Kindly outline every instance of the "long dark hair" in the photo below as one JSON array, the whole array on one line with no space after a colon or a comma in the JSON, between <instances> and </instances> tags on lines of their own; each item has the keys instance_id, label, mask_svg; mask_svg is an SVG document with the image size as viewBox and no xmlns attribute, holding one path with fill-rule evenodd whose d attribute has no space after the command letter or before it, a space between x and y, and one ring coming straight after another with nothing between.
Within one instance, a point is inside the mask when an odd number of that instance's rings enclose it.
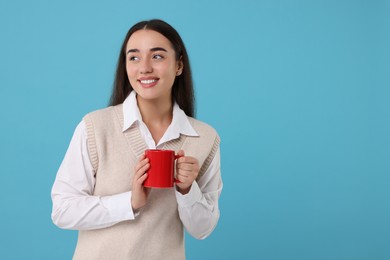
<instances>
[{"instance_id":1,"label":"long dark hair","mask_svg":"<svg viewBox=\"0 0 390 260\"><path fill-rule=\"evenodd\" d=\"M124 40L120 51L111 98L110 97L109 105L114 106L123 103L126 98L133 89L128 79L126 71L126 46L129 39L134 32L144 29L153 30L165 36L171 43L175 51L177 61L181 60L183 64L182 74L176 77L172 89L172 100L177 102L180 108L185 112L187 116L194 117L195 112L194 111L195 99L193 87L192 75L188 55L184 43L176 30L170 24L158 19L154 19L152 20L139 22L130 28Z\"/></svg>"}]
</instances>

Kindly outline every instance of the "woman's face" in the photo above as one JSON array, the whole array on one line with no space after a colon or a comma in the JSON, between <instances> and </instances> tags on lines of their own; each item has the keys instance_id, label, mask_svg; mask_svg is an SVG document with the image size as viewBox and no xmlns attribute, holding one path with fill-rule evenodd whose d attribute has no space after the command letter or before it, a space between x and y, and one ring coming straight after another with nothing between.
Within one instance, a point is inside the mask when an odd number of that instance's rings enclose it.
<instances>
[{"instance_id":1,"label":"woman's face","mask_svg":"<svg viewBox=\"0 0 390 260\"><path fill-rule=\"evenodd\" d=\"M182 71L182 62L176 60L176 54L169 40L161 34L152 30L140 30L133 33L129 39L126 46L126 69L129 81L131 85L136 92L139 98L149 100L171 101L171 90L176 76L180 75Z\"/></svg>"}]
</instances>

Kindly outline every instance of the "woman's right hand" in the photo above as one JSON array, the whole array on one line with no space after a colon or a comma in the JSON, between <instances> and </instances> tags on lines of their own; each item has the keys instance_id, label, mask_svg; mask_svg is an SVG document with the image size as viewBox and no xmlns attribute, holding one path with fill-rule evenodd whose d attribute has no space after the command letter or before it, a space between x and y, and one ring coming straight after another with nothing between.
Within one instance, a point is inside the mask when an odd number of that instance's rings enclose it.
<instances>
[{"instance_id":1,"label":"woman's right hand","mask_svg":"<svg viewBox=\"0 0 390 260\"><path fill-rule=\"evenodd\" d=\"M144 156L146 155L142 155L139 159L136 166L135 167L135 173L133 178L132 189L132 194L131 203L133 210L133 211L137 210L141 208L146 204L148 195L150 192L150 188L147 188L143 186L143 184L147 177L147 173L145 172L150 168L149 159Z\"/></svg>"}]
</instances>

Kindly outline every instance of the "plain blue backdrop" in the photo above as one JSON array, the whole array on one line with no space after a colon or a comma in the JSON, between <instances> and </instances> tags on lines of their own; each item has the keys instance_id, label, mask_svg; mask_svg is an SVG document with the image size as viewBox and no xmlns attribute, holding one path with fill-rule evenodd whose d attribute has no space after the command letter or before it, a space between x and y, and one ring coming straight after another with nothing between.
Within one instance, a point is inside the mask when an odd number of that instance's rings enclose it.
<instances>
[{"instance_id":1,"label":"plain blue backdrop","mask_svg":"<svg viewBox=\"0 0 390 260\"><path fill-rule=\"evenodd\" d=\"M71 259L78 232L62 230L52 224L50 190L74 130L85 113L107 106L120 45L129 27L143 19L162 18L174 26L182 36L190 54L197 96L197 117L216 127L222 138L222 169L224 188L220 201L221 215L220 222L212 235L202 242L186 236L187 259L348 260L390 260L390 1L336 1L272 0L214 1L208 0L156 1L40 1L0 0L0 161L0 239L0 259Z\"/></svg>"}]
</instances>

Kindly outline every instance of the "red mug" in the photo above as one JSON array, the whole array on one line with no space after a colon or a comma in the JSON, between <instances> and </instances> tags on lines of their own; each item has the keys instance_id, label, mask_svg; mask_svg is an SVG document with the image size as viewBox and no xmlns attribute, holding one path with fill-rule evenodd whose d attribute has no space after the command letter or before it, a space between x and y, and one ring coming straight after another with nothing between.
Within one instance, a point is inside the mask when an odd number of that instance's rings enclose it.
<instances>
[{"instance_id":1,"label":"red mug","mask_svg":"<svg viewBox=\"0 0 390 260\"><path fill-rule=\"evenodd\" d=\"M147 172L148 176L143 185L146 187L157 188L169 188L173 187L175 183L179 182L174 178L174 174L175 160L182 156L175 155L175 151L171 150L153 149L149 149L145 151L145 155L149 160L150 167Z\"/></svg>"}]
</instances>

